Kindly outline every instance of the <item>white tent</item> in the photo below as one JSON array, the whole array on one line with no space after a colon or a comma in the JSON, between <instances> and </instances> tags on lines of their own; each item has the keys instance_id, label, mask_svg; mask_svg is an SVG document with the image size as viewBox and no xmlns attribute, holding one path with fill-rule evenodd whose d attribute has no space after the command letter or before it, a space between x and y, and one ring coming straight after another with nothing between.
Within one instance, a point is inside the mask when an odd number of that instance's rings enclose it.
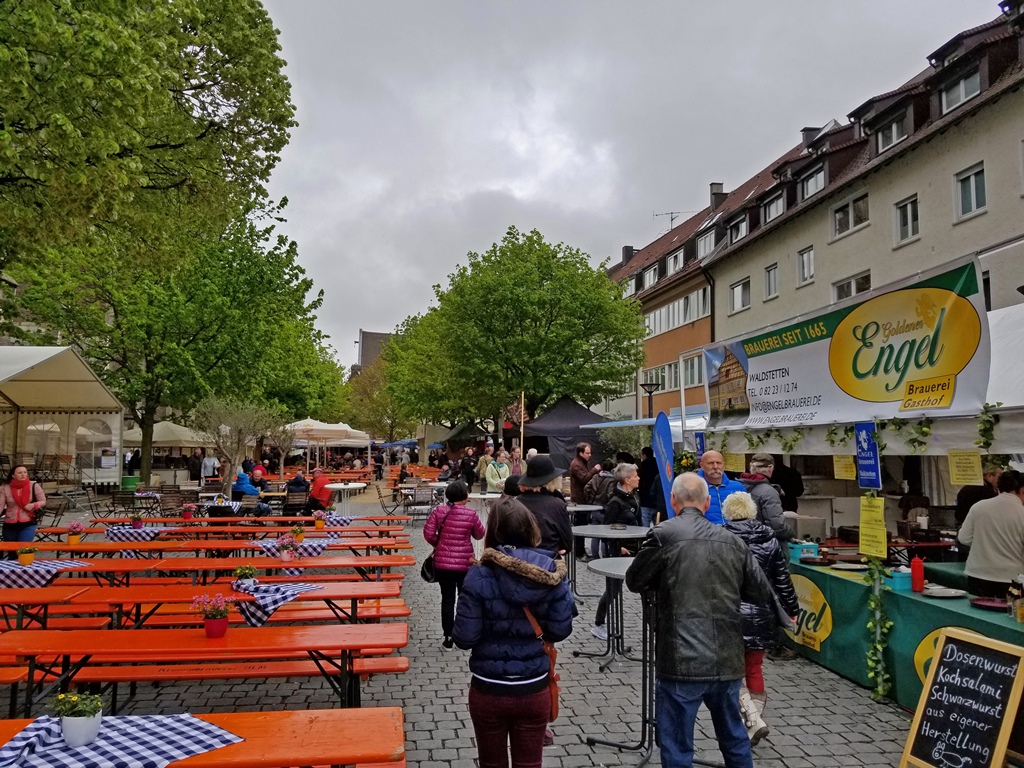
<instances>
[{"instance_id":1,"label":"white tent","mask_svg":"<svg viewBox=\"0 0 1024 768\"><path fill-rule=\"evenodd\" d=\"M296 437L295 445L305 447L315 447L319 449L343 444L345 442L359 441L358 445L370 445L370 436L366 433L353 428L342 422L330 424L313 419L304 419L287 425L287 428L294 432ZM309 454L307 450L307 470L309 463Z\"/></svg>"},{"instance_id":2,"label":"white tent","mask_svg":"<svg viewBox=\"0 0 1024 768\"><path fill-rule=\"evenodd\" d=\"M165 421L154 424L152 447L185 447L189 448L214 446L214 442L208 438L195 432L188 428L170 421ZM124 432L123 437L123 445L128 446L136 446L142 444L142 429L138 427Z\"/></svg>"}]
</instances>

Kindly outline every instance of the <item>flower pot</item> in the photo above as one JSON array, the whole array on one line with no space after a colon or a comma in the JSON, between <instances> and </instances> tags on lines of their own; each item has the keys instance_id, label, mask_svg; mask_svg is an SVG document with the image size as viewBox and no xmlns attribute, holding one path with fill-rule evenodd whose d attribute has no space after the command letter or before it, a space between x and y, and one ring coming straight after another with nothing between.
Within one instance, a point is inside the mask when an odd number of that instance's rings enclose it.
<instances>
[{"instance_id":1,"label":"flower pot","mask_svg":"<svg viewBox=\"0 0 1024 768\"><path fill-rule=\"evenodd\" d=\"M131 527L134 529L143 529L143 520L131 520Z\"/></svg>"},{"instance_id":2,"label":"flower pot","mask_svg":"<svg viewBox=\"0 0 1024 768\"><path fill-rule=\"evenodd\" d=\"M321 519L317 519L316 521L315 519L315 528L318 529L324 529L325 527L326 521Z\"/></svg>"},{"instance_id":3,"label":"flower pot","mask_svg":"<svg viewBox=\"0 0 1024 768\"><path fill-rule=\"evenodd\" d=\"M182 515L182 520L190 520L193 518L193 514L192 510L183 510Z\"/></svg>"},{"instance_id":4,"label":"flower pot","mask_svg":"<svg viewBox=\"0 0 1024 768\"><path fill-rule=\"evenodd\" d=\"M81 540L81 534L67 534L67 543L73 545L80 544Z\"/></svg>"},{"instance_id":5,"label":"flower pot","mask_svg":"<svg viewBox=\"0 0 1024 768\"><path fill-rule=\"evenodd\" d=\"M221 638L226 634L228 627L228 617L221 618L206 618L204 622L204 629L208 638Z\"/></svg>"},{"instance_id":6,"label":"flower pot","mask_svg":"<svg viewBox=\"0 0 1024 768\"><path fill-rule=\"evenodd\" d=\"M247 578L245 579L238 579L236 580L239 586L249 587L253 587L258 583L256 578Z\"/></svg>"},{"instance_id":7,"label":"flower pot","mask_svg":"<svg viewBox=\"0 0 1024 768\"><path fill-rule=\"evenodd\" d=\"M299 533L301 534L297 534L293 537L295 538L297 543L302 543L304 539L304 533Z\"/></svg>"},{"instance_id":8,"label":"flower pot","mask_svg":"<svg viewBox=\"0 0 1024 768\"><path fill-rule=\"evenodd\" d=\"M92 743L98 737L102 724L102 711L91 717L60 717L63 739L68 747L81 747Z\"/></svg>"},{"instance_id":9,"label":"flower pot","mask_svg":"<svg viewBox=\"0 0 1024 768\"><path fill-rule=\"evenodd\" d=\"M28 566L32 564L35 557L35 553L19 553L18 558L19 564L23 566Z\"/></svg>"},{"instance_id":10,"label":"flower pot","mask_svg":"<svg viewBox=\"0 0 1024 768\"><path fill-rule=\"evenodd\" d=\"M290 550L281 550L280 555L282 561L292 561L294 558L294 551L289 549Z\"/></svg>"}]
</instances>

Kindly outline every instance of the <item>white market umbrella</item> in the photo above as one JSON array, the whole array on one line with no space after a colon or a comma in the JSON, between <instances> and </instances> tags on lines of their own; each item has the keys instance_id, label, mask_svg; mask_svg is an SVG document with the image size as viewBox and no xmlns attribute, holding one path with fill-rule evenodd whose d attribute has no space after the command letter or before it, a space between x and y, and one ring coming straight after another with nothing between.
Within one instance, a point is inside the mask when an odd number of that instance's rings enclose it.
<instances>
[{"instance_id":1,"label":"white market umbrella","mask_svg":"<svg viewBox=\"0 0 1024 768\"><path fill-rule=\"evenodd\" d=\"M165 421L154 424L152 447L212 447L216 444L210 439L188 428L170 421ZM123 432L122 440L124 445L142 445L142 431L140 427Z\"/></svg>"},{"instance_id":2,"label":"white market umbrella","mask_svg":"<svg viewBox=\"0 0 1024 768\"><path fill-rule=\"evenodd\" d=\"M304 419L287 425L288 429L294 433L297 441L304 441L308 445L316 445L318 449L345 440L361 440L368 443L369 435L342 422L334 423L327 423L313 419ZM307 470L309 463L309 454L307 450Z\"/></svg>"}]
</instances>

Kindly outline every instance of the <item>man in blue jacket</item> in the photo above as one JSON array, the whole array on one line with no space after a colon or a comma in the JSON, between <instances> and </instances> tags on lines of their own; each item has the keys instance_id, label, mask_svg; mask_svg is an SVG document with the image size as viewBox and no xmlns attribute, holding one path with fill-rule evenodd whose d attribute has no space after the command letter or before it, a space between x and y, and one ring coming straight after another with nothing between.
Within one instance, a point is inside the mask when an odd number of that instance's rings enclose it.
<instances>
[{"instance_id":1,"label":"man in blue jacket","mask_svg":"<svg viewBox=\"0 0 1024 768\"><path fill-rule=\"evenodd\" d=\"M710 499L710 506L705 515L707 521L723 526L725 522L721 509L722 502L732 493L739 491L746 491L746 487L738 481L732 480L725 475L724 464L724 457L718 451L706 451L701 457L697 474L707 482Z\"/></svg>"}]
</instances>

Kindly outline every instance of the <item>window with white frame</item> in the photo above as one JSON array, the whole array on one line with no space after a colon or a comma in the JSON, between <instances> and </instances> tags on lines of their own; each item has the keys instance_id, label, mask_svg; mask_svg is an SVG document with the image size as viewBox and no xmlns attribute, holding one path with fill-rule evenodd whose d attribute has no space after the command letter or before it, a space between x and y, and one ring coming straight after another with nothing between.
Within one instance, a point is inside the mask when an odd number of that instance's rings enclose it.
<instances>
[{"instance_id":1,"label":"window with white frame","mask_svg":"<svg viewBox=\"0 0 1024 768\"><path fill-rule=\"evenodd\" d=\"M673 274L683 268L684 264L684 253L682 248L667 256L667 268L668 274Z\"/></svg>"},{"instance_id":2,"label":"window with white frame","mask_svg":"<svg viewBox=\"0 0 1024 768\"><path fill-rule=\"evenodd\" d=\"M833 236L838 237L866 224L869 219L869 212L868 195L865 194L844 203L833 210Z\"/></svg>"},{"instance_id":3,"label":"window with white frame","mask_svg":"<svg viewBox=\"0 0 1024 768\"><path fill-rule=\"evenodd\" d=\"M987 203L985 184L985 174L983 164L979 164L956 174L956 201L958 218L963 218L985 208Z\"/></svg>"},{"instance_id":4,"label":"window with white frame","mask_svg":"<svg viewBox=\"0 0 1024 768\"><path fill-rule=\"evenodd\" d=\"M877 151L880 153L906 138L907 134L906 122L907 114L906 112L876 132L876 137Z\"/></svg>"},{"instance_id":5,"label":"window with white frame","mask_svg":"<svg viewBox=\"0 0 1024 768\"><path fill-rule=\"evenodd\" d=\"M773 264L765 268L764 275L764 298L767 299L773 298L778 296L778 264Z\"/></svg>"},{"instance_id":6,"label":"window with white frame","mask_svg":"<svg viewBox=\"0 0 1024 768\"><path fill-rule=\"evenodd\" d=\"M762 208L763 212L763 221L766 223L781 215L785 211L784 196L780 194L765 203Z\"/></svg>"},{"instance_id":7,"label":"window with white frame","mask_svg":"<svg viewBox=\"0 0 1024 768\"><path fill-rule=\"evenodd\" d=\"M699 237L697 241L697 253L698 259L708 255L714 250L715 244L715 234L713 230Z\"/></svg>"},{"instance_id":8,"label":"window with white frame","mask_svg":"<svg viewBox=\"0 0 1024 768\"><path fill-rule=\"evenodd\" d=\"M866 272L837 282L832 285L833 292L833 301L837 302L870 291L871 289L871 283L870 272Z\"/></svg>"},{"instance_id":9,"label":"window with white frame","mask_svg":"<svg viewBox=\"0 0 1024 768\"><path fill-rule=\"evenodd\" d=\"M976 70L942 91L941 97L943 114L951 110L980 93L980 72Z\"/></svg>"},{"instance_id":10,"label":"window with white frame","mask_svg":"<svg viewBox=\"0 0 1024 768\"><path fill-rule=\"evenodd\" d=\"M706 286L653 311L645 315L645 323L650 335L662 333L676 328L706 316L710 315L710 288Z\"/></svg>"},{"instance_id":11,"label":"window with white frame","mask_svg":"<svg viewBox=\"0 0 1024 768\"><path fill-rule=\"evenodd\" d=\"M635 280L632 276L623 281L623 297L626 298L633 296L635 292Z\"/></svg>"},{"instance_id":12,"label":"window with white frame","mask_svg":"<svg viewBox=\"0 0 1024 768\"><path fill-rule=\"evenodd\" d=\"M686 324L697 320L710 314L710 290L707 286L691 293L683 298L683 323Z\"/></svg>"},{"instance_id":13,"label":"window with white frame","mask_svg":"<svg viewBox=\"0 0 1024 768\"><path fill-rule=\"evenodd\" d=\"M660 390L666 390L679 389L680 385L679 362L675 362L643 370L641 376L642 383L651 383L658 382L661 386Z\"/></svg>"},{"instance_id":14,"label":"window with white frame","mask_svg":"<svg viewBox=\"0 0 1024 768\"><path fill-rule=\"evenodd\" d=\"M729 242L734 243L747 235L747 220L745 214L743 217L730 223L729 228Z\"/></svg>"},{"instance_id":15,"label":"window with white frame","mask_svg":"<svg viewBox=\"0 0 1024 768\"><path fill-rule=\"evenodd\" d=\"M684 387L698 386L703 384L703 373L702 356L697 356L683 359L683 383Z\"/></svg>"},{"instance_id":16,"label":"window with white frame","mask_svg":"<svg viewBox=\"0 0 1024 768\"><path fill-rule=\"evenodd\" d=\"M750 307L750 280L749 277L730 286L730 312L736 312Z\"/></svg>"},{"instance_id":17,"label":"window with white frame","mask_svg":"<svg viewBox=\"0 0 1024 768\"><path fill-rule=\"evenodd\" d=\"M900 244L911 240L919 236L919 224L918 199L916 195L895 204L896 228L896 243Z\"/></svg>"},{"instance_id":18,"label":"window with white frame","mask_svg":"<svg viewBox=\"0 0 1024 768\"><path fill-rule=\"evenodd\" d=\"M643 275L643 287L645 290L655 284L657 280L657 266L653 266L645 271Z\"/></svg>"},{"instance_id":19,"label":"window with white frame","mask_svg":"<svg viewBox=\"0 0 1024 768\"><path fill-rule=\"evenodd\" d=\"M797 261L798 275L798 285L803 285L812 282L814 278L815 269L814 264L814 248L810 247L799 252Z\"/></svg>"},{"instance_id":20,"label":"window with white frame","mask_svg":"<svg viewBox=\"0 0 1024 768\"><path fill-rule=\"evenodd\" d=\"M808 198L824 188L825 176L824 167L820 166L815 170L801 180L801 198L804 199Z\"/></svg>"}]
</instances>

